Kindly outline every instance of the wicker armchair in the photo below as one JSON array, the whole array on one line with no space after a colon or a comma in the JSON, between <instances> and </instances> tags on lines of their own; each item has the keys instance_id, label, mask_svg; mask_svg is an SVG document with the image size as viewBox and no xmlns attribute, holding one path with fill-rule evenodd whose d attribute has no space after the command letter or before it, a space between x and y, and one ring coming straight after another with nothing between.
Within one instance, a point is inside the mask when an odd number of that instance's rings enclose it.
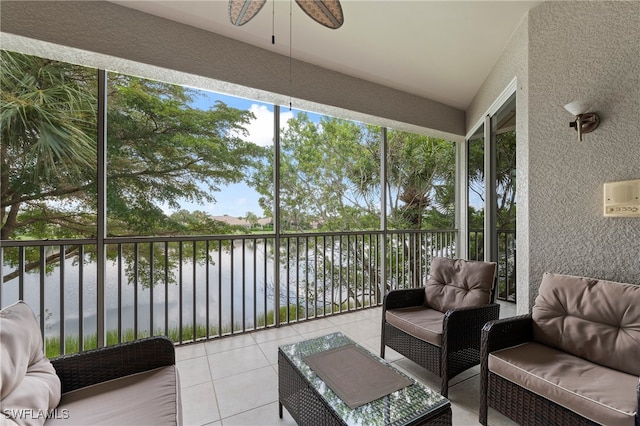
<instances>
[{"instance_id":1,"label":"wicker armchair","mask_svg":"<svg viewBox=\"0 0 640 426\"><path fill-rule=\"evenodd\" d=\"M386 294L383 304L380 357L384 358L386 345L442 378L441 394L447 397L449 380L458 374L480 363L480 347L481 329L486 322L498 319L500 307L495 301L496 264L491 262L480 262L457 259L434 258L431 265L431 275L424 288L393 290Z\"/></svg>"}]
</instances>

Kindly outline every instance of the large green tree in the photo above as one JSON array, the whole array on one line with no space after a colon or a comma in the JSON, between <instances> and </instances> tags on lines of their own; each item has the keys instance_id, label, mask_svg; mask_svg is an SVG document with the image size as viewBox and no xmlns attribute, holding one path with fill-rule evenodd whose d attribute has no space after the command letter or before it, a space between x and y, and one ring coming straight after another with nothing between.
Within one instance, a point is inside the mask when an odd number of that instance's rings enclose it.
<instances>
[{"instance_id":1,"label":"large green tree","mask_svg":"<svg viewBox=\"0 0 640 426\"><path fill-rule=\"evenodd\" d=\"M108 206L110 234L160 234L189 231L178 222L174 222L163 213L161 206L166 205L176 210L182 201L215 203L215 194L222 186L243 181L258 159L265 155L263 148L242 139L247 134L244 127L255 117L251 112L232 108L219 101L207 111L190 107L197 95L196 91L179 86L124 75L110 74L107 154ZM199 233L208 233L204 228Z\"/></svg>"},{"instance_id":2,"label":"large green tree","mask_svg":"<svg viewBox=\"0 0 640 426\"><path fill-rule=\"evenodd\" d=\"M225 231L225 225L193 216L185 223L183 215L166 216L165 207L177 209L184 200L214 204L216 191L226 184L242 181L264 154L264 149L245 140L245 127L254 116L249 112L231 108L220 102L206 111L192 106L198 95L197 91L180 86L110 72L108 76L107 157L107 205L108 233L113 236L132 235L199 234ZM97 183L97 70L12 52L1 51L1 74L2 94L0 98L1 154L1 197L0 214L2 239L34 238L41 239L90 237L96 235ZM55 255L50 255L47 262L60 261ZM65 253L71 256L75 247Z\"/></svg>"},{"instance_id":3,"label":"large green tree","mask_svg":"<svg viewBox=\"0 0 640 426\"><path fill-rule=\"evenodd\" d=\"M377 157L379 133L378 128L338 119L326 117L319 122L313 122L305 112L299 112L295 118L290 119L281 133L280 156L280 216L281 226L284 231L309 231L313 229L335 231L374 229L378 227L379 195L372 194L372 190L379 181L376 169L380 163ZM267 216L272 216L273 196L273 162L271 157L254 176L253 183L261 195L260 204Z\"/></svg>"},{"instance_id":4,"label":"large green tree","mask_svg":"<svg viewBox=\"0 0 640 426\"><path fill-rule=\"evenodd\" d=\"M280 217L283 231L300 232L317 230L335 232L373 230L379 229L381 188L380 169L381 131L378 127L330 117L312 120L308 114L300 112L295 118L290 119L281 133L280 156ZM453 226L455 148L451 142L399 131L389 131L387 141L387 174L384 184L386 188L390 229L427 229L435 226L449 228ZM380 243L377 236L352 235L335 238L315 238L297 239L298 246L287 246L287 252L281 256L283 262L295 271L303 258L312 283L302 282L306 298L315 301L323 299L349 300L354 303L365 303L369 296L379 300L383 292L375 247ZM255 179L255 183L262 196L261 204L268 213L273 202L273 186L268 177L273 175L273 163L268 161ZM402 259L416 278L420 272L415 265L424 264L416 260L422 255L417 243L402 241L397 248L406 252ZM352 291L343 298L327 295L336 288ZM352 293L354 283L359 286L358 294ZM337 251L341 253L340 257L330 256ZM300 285L299 277L295 277L296 285Z\"/></svg>"},{"instance_id":5,"label":"large green tree","mask_svg":"<svg viewBox=\"0 0 640 426\"><path fill-rule=\"evenodd\" d=\"M306 113L300 112L296 117L289 120L281 135L280 158L280 200L282 229L289 231L308 231L315 227L321 230L336 231L378 229L379 223L381 186L380 177L380 128L337 118L324 117L315 123ZM453 227L455 163L455 149L451 142L422 135L390 130L387 141L387 176L385 180L390 229L428 229ZM273 183L269 178L273 173L273 163L269 161L263 165L261 172L255 175L254 183L261 194L261 206L270 216L274 192Z\"/></svg>"}]
</instances>

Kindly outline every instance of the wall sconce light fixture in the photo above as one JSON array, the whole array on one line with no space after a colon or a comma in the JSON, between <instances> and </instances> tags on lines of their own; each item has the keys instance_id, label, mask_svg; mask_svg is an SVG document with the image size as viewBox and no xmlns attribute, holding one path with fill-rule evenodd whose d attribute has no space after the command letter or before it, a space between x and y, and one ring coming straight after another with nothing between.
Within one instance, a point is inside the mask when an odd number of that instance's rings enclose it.
<instances>
[{"instance_id":1,"label":"wall sconce light fixture","mask_svg":"<svg viewBox=\"0 0 640 426\"><path fill-rule=\"evenodd\" d=\"M582 101L575 101L565 105L564 108L575 116L575 120L569 123L569 126L575 128L578 133L578 140L582 142L582 135L586 133L590 133L598 127L600 119L596 112L588 112L590 109L590 103Z\"/></svg>"}]
</instances>

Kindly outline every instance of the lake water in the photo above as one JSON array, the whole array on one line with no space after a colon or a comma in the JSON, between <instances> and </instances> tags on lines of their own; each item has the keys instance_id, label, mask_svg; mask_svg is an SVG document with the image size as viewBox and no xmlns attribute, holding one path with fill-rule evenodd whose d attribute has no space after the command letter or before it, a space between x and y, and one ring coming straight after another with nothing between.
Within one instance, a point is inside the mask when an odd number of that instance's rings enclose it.
<instances>
[{"instance_id":1,"label":"lake water","mask_svg":"<svg viewBox=\"0 0 640 426\"><path fill-rule=\"evenodd\" d=\"M166 308L169 327L178 327L181 316L183 325L193 323L194 311L197 324L206 324L207 302L206 290L208 285L209 323L213 326L220 326L219 319L221 314L223 327L231 324L231 307L233 303L233 323L241 325L244 318L246 328L251 328L255 317L259 317L267 311L274 309L273 290L274 265L272 256L268 257L265 270L264 250L245 247L244 252L245 262L242 266L242 247L233 247L233 258L230 252L222 250L220 257L217 251L209 252L212 260L209 265L208 280L206 264L196 264L195 270L192 262L183 263L181 272L177 267L172 272L178 282L167 286L163 283L154 286L152 296L149 287L135 286L128 283L124 271L122 275L121 294L122 329L134 328L135 296L137 290L138 331L149 330L151 325L151 304L153 296L153 329L164 328ZM77 261L66 259L64 267L64 289L60 288L60 268L56 267L53 271L45 276L45 335L59 335L61 294L63 294L65 335L78 335L80 317L79 310L79 284L80 268ZM82 273L83 326L85 335L96 333L97 291L96 264L92 262L83 264ZM118 330L118 269L116 263L109 261L107 265L105 294L106 302L106 324L108 330ZM39 317L40 292L39 273L26 273L24 281L24 299ZM2 306L6 306L18 300L18 278L5 283L2 287ZM182 289L182 313L180 307L180 289ZM5 265L4 274L12 269ZM281 274L286 273L281 267Z\"/></svg>"}]
</instances>

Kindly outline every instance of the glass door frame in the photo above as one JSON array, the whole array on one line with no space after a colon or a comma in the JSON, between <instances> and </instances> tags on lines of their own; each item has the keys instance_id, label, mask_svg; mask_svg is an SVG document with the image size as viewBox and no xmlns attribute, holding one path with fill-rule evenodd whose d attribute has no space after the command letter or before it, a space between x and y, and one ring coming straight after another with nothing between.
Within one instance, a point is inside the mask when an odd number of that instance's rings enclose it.
<instances>
[{"instance_id":1,"label":"glass door frame","mask_svg":"<svg viewBox=\"0 0 640 426\"><path fill-rule=\"evenodd\" d=\"M484 260L497 262L498 258L498 249L496 216L497 210L496 175L496 135L497 125L496 114L516 95L517 81L515 77L487 110L481 119L472 126L466 136L463 143L459 144L457 148L457 181L458 205L456 222L460 233L458 240L458 251L461 258L468 258L469 252L469 246L468 239L470 230L468 220L469 201L468 174L468 151L469 141L484 125L484 185L485 189L484 212Z\"/></svg>"}]
</instances>

